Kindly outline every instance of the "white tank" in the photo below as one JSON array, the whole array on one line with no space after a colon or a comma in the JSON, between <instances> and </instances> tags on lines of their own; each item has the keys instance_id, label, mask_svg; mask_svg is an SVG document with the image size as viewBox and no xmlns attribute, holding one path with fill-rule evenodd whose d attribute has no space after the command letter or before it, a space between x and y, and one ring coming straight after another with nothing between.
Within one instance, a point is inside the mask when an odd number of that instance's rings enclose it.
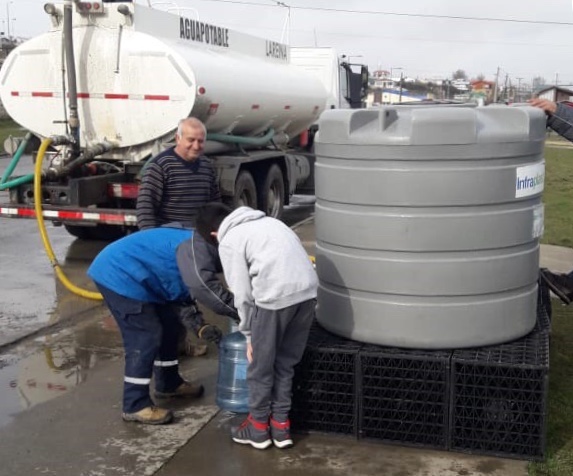
<instances>
[{"instance_id":1,"label":"white tank","mask_svg":"<svg viewBox=\"0 0 573 476\"><path fill-rule=\"evenodd\" d=\"M179 120L192 115L204 121L210 133L226 133L253 137L272 127L279 134L293 137L315 122L326 105L327 91L319 79L290 63L290 52L287 46L181 16L148 8L140 4L125 3L103 3L104 12L99 14L79 14L73 6L74 39L81 146L87 146L106 139L118 143L120 148L114 150L113 158L138 160L150 153L155 141L172 134ZM0 72L0 98L10 116L25 128L42 137L66 133L65 121L68 113L65 59L62 53L62 4L55 6L60 16L52 15L53 30L19 46L9 55Z\"/></svg>"}]
</instances>

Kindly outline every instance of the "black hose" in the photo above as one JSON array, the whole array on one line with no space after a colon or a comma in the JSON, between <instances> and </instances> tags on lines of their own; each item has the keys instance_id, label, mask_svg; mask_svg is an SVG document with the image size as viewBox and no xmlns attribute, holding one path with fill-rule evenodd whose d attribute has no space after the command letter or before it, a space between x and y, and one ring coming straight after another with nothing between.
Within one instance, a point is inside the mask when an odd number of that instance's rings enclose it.
<instances>
[{"instance_id":1,"label":"black hose","mask_svg":"<svg viewBox=\"0 0 573 476\"><path fill-rule=\"evenodd\" d=\"M69 107L70 113L69 118L70 132L74 140L72 146L75 153L79 153L79 123L77 93L77 83L74 52L73 37L72 12L72 4L69 2L64 5L64 23L63 27L65 52L68 83Z\"/></svg>"}]
</instances>

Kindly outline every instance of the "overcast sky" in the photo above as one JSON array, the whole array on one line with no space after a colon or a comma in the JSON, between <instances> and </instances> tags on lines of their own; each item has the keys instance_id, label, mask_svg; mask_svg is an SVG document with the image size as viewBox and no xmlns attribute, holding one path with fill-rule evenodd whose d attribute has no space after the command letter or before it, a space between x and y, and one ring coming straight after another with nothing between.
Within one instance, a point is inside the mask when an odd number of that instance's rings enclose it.
<instances>
[{"instance_id":1,"label":"overcast sky","mask_svg":"<svg viewBox=\"0 0 573 476\"><path fill-rule=\"evenodd\" d=\"M573 84L573 13L572 0L406 0L287 0L280 2L269 0L150 0L159 8L186 7L181 13L194 19L198 10L200 20L276 40L287 39L284 27L290 11L289 41L292 46L333 46L339 53L351 56L351 61L367 63L371 69L402 70L408 77L450 77L455 70L463 68L471 78L481 74L492 81L499 66L501 82L507 74L512 81L521 78L522 84L530 83L533 77L542 76L548 83ZM0 17L5 33L7 13L9 9L11 33L24 38L46 31L50 23L43 9L44 0L7 0L0 0ZM136 0L146 4L148 0Z\"/></svg>"}]
</instances>

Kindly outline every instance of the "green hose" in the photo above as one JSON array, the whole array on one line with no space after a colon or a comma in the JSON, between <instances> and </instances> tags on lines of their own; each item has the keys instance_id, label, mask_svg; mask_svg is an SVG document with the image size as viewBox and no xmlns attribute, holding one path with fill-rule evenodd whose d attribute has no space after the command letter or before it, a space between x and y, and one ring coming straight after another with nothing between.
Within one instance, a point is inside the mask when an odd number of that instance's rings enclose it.
<instances>
[{"instance_id":1,"label":"green hose","mask_svg":"<svg viewBox=\"0 0 573 476\"><path fill-rule=\"evenodd\" d=\"M10 176L17 165L26 147L29 140L33 135L29 132L28 132L19 146L10 163L4 173L0 181L0 190L5 190L15 186L33 181L34 175L30 174L8 181Z\"/></svg>"},{"instance_id":2,"label":"green hose","mask_svg":"<svg viewBox=\"0 0 573 476\"><path fill-rule=\"evenodd\" d=\"M28 132L19 146L10 163L4 173L0 181L0 184L4 184L6 182L18 163L24 151L29 140L33 135L29 132Z\"/></svg>"},{"instance_id":3,"label":"green hose","mask_svg":"<svg viewBox=\"0 0 573 476\"><path fill-rule=\"evenodd\" d=\"M0 191L1 191L26 183L32 182L34 178L34 174L27 174L29 175L22 176L7 182L0 184Z\"/></svg>"},{"instance_id":4,"label":"green hose","mask_svg":"<svg viewBox=\"0 0 573 476\"><path fill-rule=\"evenodd\" d=\"M275 133L274 129L271 128L264 136L260 137L246 137L226 134L212 133L207 134L207 140L232 143L249 145L260 146L267 144L273 137Z\"/></svg>"}]
</instances>

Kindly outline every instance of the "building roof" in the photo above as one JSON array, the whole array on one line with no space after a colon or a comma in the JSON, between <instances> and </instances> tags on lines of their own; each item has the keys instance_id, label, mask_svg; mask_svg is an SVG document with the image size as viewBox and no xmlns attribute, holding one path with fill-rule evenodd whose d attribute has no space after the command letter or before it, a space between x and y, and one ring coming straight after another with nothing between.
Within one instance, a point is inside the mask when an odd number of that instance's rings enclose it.
<instances>
[{"instance_id":1,"label":"building roof","mask_svg":"<svg viewBox=\"0 0 573 476\"><path fill-rule=\"evenodd\" d=\"M570 88L562 86L552 86L546 87L538 91L537 94L540 95L544 93L549 91L554 90L557 92L565 93L566 94L573 95L573 84Z\"/></svg>"}]
</instances>

